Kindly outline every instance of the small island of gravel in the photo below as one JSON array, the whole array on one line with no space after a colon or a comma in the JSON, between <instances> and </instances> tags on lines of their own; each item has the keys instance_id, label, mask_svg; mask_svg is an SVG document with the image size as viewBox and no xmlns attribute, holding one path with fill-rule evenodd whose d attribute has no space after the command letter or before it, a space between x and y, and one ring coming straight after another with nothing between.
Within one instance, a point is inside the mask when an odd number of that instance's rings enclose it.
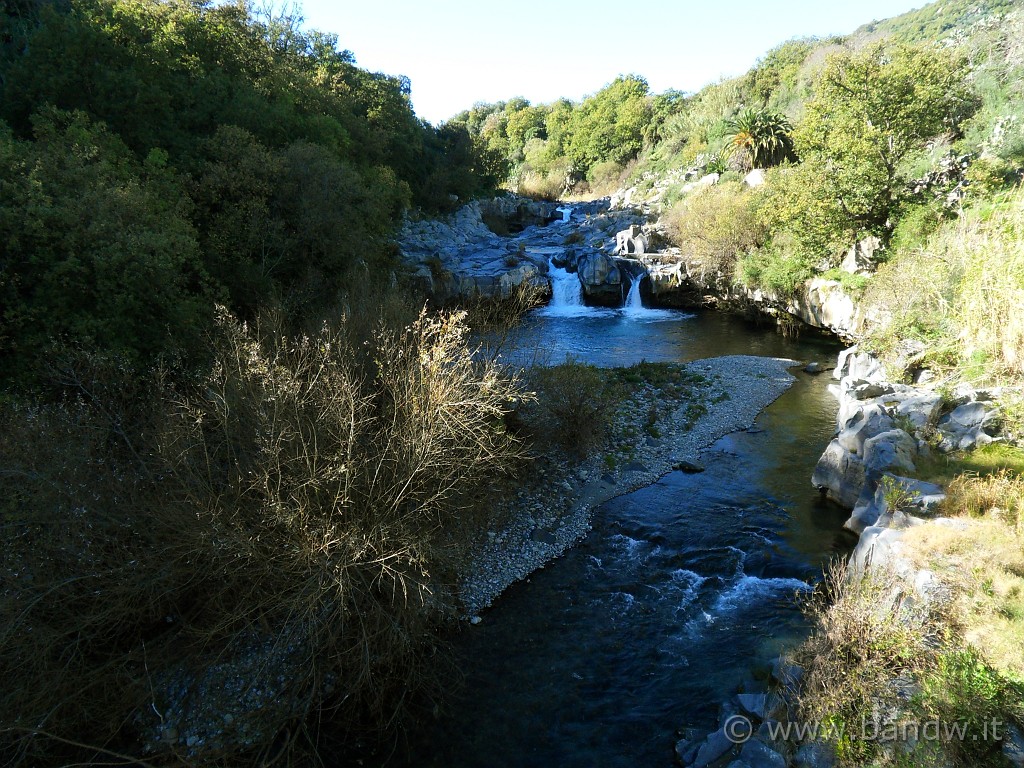
<instances>
[{"instance_id":1,"label":"small island of gravel","mask_svg":"<svg viewBox=\"0 0 1024 768\"><path fill-rule=\"evenodd\" d=\"M530 474L512 496L501 502L508 510L499 518L508 521L500 529L489 531L460 586L460 598L469 616L490 605L507 587L547 564L587 534L595 508L610 499L649 485L676 468L700 472L699 454L724 435L750 426L762 410L776 400L795 380L788 369L798 364L796 360L738 355L692 361L687 364L641 364L631 368L599 369L605 379L630 381L633 385L612 413L602 441L584 457L555 444L546 446L534 462Z\"/></svg>"}]
</instances>

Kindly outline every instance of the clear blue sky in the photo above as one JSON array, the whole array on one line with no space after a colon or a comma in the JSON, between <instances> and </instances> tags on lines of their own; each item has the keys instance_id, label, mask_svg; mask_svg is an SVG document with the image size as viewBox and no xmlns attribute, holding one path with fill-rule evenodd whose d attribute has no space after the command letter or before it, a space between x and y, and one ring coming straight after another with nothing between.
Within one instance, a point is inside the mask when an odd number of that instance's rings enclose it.
<instances>
[{"instance_id":1,"label":"clear blue sky","mask_svg":"<svg viewBox=\"0 0 1024 768\"><path fill-rule=\"evenodd\" d=\"M520 95L535 103L546 103L563 96L575 100L596 91L620 74L637 74L646 78L655 93L671 88L692 92L721 77L741 74L769 49L794 36L847 34L866 22L887 18L924 5L924 0L781 0L712 0L703 3L686 0L572 0L560 3L531 0L305 0L300 4L307 26L338 34L340 46L352 51L363 68L411 78L413 105L418 115L436 124L478 101L493 102Z\"/></svg>"}]
</instances>

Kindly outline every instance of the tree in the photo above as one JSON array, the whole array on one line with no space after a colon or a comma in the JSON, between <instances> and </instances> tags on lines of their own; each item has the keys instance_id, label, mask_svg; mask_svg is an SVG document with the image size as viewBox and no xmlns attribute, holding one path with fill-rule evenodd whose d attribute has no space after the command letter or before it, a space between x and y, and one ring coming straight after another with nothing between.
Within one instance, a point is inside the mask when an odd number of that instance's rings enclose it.
<instances>
[{"instance_id":1,"label":"tree","mask_svg":"<svg viewBox=\"0 0 1024 768\"><path fill-rule=\"evenodd\" d=\"M763 168L773 166L795 158L793 148L792 127L786 116L763 109L746 109L727 123L731 134L727 137L734 150L744 153L753 168Z\"/></svg>"},{"instance_id":2,"label":"tree","mask_svg":"<svg viewBox=\"0 0 1024 768\"><path fill-rule=\"evenodd\" d=\"M773 100L777 104L780 98L790 96L797 86L801 69L807 57L821 41L814 38L798 38L786 42L770 50L746 75L743 80L744 88L751 97L764 106L768 106Z\"/></svg>"},{"instance_id":3,"label":"tree","mask_svg":"<svg viewBox=\"0 0 1024 768\"><path fill-rule=\"evenodd\" d=\"M644 79L636 76L620 76L610 84L585 100L573 110L567 126L568 138L566 153L579 174L584 175L593 164L610 160L619 164L624 164L638 155L643 146L644 131L650 121L651 115L647 97L648 85Z\"/></svg>"},{"instance_id":4,"label":"tree","mask_svg":"<svg viewBox=\"0 0 1024 768\"><path fill-rule=\"evenodd\" d=\"M838 241L849 241L865 233L889 237L897 215L910 194L903 162L932 138L945 132L956 132L963 121L976 109L977 102L963 75L967 64L959 53L929 45L912 45L881 42L860 51L835 53L828 59L795 137L796 150L807 166L801 174L812 195L833 201L839 219L830 223Z\"/></svg>"},{"instance_id":5,"label":"tree","mask_svg":"<svg viewBox=\"0 0 1024 768\"><path fill-rule=\"evenodd\" d=\"M195 343L212 310L207 279L199 259L195 232L187 217L189 204L175 177L166 169L166 153L156 150L141 164L121 141L102 126L94 124L84 115L50 109L35 118L36 141L19 141L0 122L0 242L4 243L0 286L1 366L8 375L20 375L56 339L89 349L120 353L133 363L149 364L172 343L185 348Z\"/></svg>"}]
</instances>

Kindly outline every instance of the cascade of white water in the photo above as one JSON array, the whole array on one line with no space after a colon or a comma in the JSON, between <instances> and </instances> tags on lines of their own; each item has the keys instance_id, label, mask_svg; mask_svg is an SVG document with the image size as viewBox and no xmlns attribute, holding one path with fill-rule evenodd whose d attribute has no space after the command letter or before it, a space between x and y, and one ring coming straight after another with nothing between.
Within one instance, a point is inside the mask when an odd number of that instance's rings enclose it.
<instances>
[{"instance_id":1,"label":"cascade of white water","mask_svg":"<svg viewBox=\"0 0 1024 768\"><path fill-rule=\"evenodd\" d=\"M630 313L642 312L644 309L640 293L640 285L643 275L634 277L624 306L625 312Z\"/></svg>"},{"instance_id":2,"label":"cascade of white water","mask_svg":"<svg viewBox=\"0 0 1024 768\"><path fill-rule=\"evenodd\" d=\"M551 278L553 295L549 307L553 310L569 308L578 308L584 306L582 286L577 275L551 264L549 274Z\"/></svg>"},{"instance_id":3,"label":"cascade of white water","mask_svg":"<svg viewBox=\"0 0 1024 768\"><path fill-rule=\"evenodd\" d=\"M561 206L555 209L562 214L561 224L566 224L570 223L572 210L572 206Z\"/></svg>"}]
</instances>

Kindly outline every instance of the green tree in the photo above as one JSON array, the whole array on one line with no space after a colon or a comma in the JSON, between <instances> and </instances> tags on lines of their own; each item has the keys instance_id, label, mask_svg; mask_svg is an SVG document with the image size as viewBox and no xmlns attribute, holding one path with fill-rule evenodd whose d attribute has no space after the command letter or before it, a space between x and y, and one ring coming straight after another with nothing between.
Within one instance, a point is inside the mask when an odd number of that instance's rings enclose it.
<instances>
[{"instance_id":1,"label":"green tree","mask_svg":"<svg viewBox=\"0 0 1024 768\"><path fill-rule=\"evenodd\" d=\"M638 76L620 76L610 84L585 100L572 111L567 127L566 154L581 177L596 163L609 160L622 165L637 156L643 147L644 133L651 116L648 100L648 83Z\"/></svg>"},{"instance_id":2,"label":"green tree","mask_svg":"<svg viewBox=\"0 0 1024 768\"><path fill-rule=\"evenodd\" d=\"M976 101L963 76L966 66L962 55L948 49L927 45L888 44L882 41L858 52L843 52L831 55L815 86L815 94L795 135L796 150L807 166L801 175L810 195L832 201L839 216L829 223L836 240L851 240L862 234L873 233L888 237L899 212L909 196L908 179L901 163L930 139L945 132L954 132L976 107Z\"/></svg>"},{"instance_id":3,"label":"green tree","mask_svg":"<svg viewBox=\"0 0 1024 768\"><path fill-rule=\"evenodd\" d=\"M728 122L730 133L727 137L733 149L744 154L753 168L763 168L773 166L794 158L791 124L785 116L762 109L746 109Z\"/></svg>"},{"instance_id":4,"label":"green tree","mask_svg":"<svg viewBox=\"0 0 1024 768\"><path fill-rule=\"evenodd\" d=\"M156 150L140 163L117 137L82 114L49 110L35 117L35 141L18 141L4 125L0 135L0 242L5 243L0 291L3 301L0 349L4 370L11 375L22 373L51 342L63 340L91 349L118 352L139 365L150 362L171 344L191 346L212 310L210 287L199 258L196 234L188 218L190 203L166 167L166 153Z\"/></svg>"},{"instance_id":5,"label":"green tree","mask_svg":"<svg viewBox=\"0 0 1024 768\"><path fill-rule=\"evenodd\" d=\"M770 50L744 77L743 86L753 100L766 107L772 102L777 102L791 96L797 87L801 68L807 57L821 41L814 38L798 38L786 42Z\"/></svg>"}]
</instances>

